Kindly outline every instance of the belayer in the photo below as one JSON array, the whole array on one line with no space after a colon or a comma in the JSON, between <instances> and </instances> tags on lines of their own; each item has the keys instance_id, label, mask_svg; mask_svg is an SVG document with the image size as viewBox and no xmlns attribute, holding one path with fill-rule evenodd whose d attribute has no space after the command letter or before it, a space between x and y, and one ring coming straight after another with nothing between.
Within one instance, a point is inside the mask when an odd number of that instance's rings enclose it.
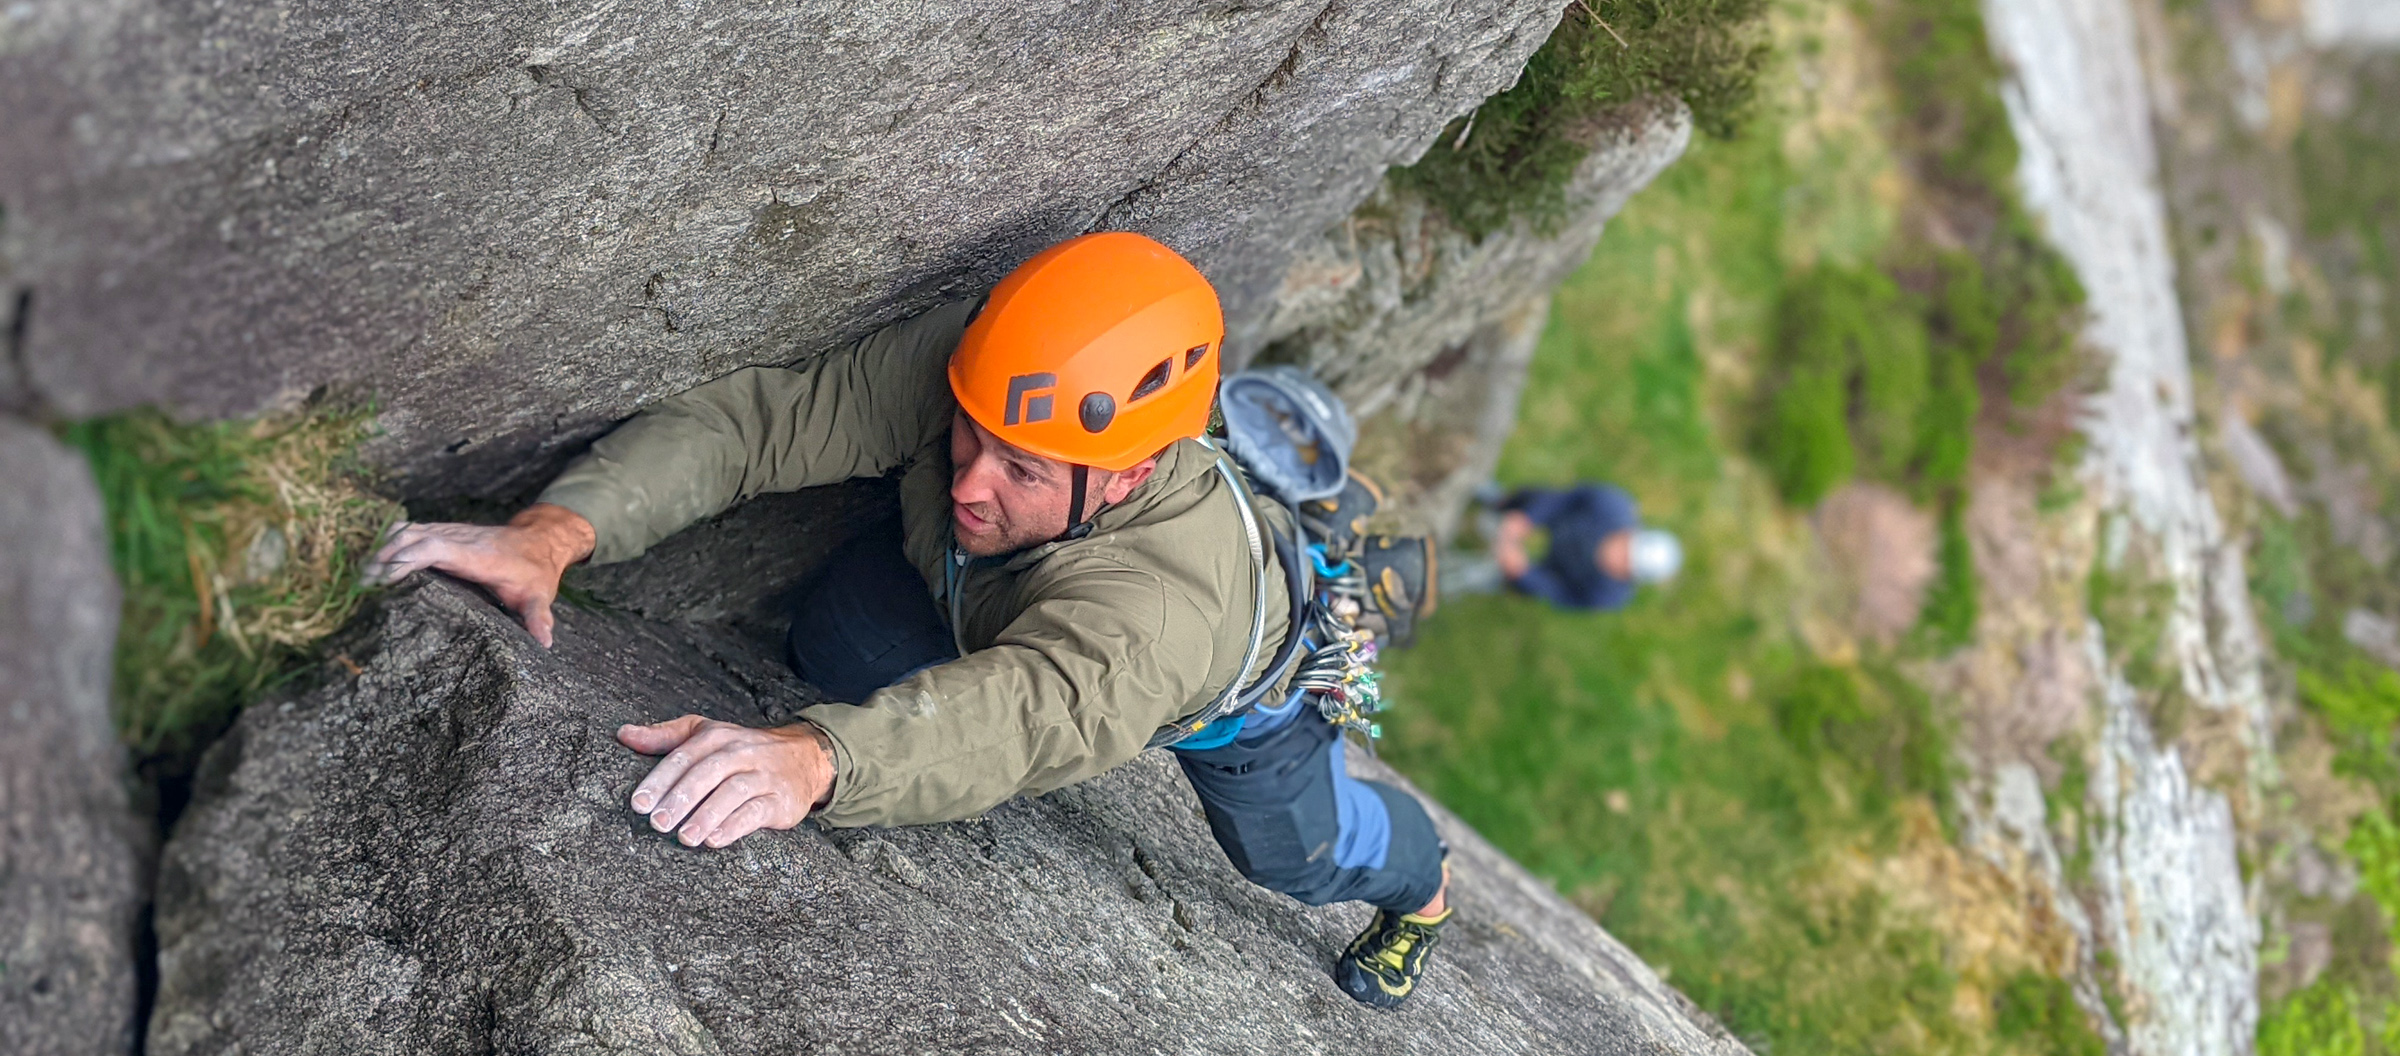
<instances>
[{"instance_id":1,"label":"belayer","mask_svg":"<svg viewBox=\"0 0 2400 1056\"><path fill-rule=\"evenodd\" d=\"M547 646L560 575L570 564L629 560L678 530L752 496L899 472L902 521L897 535L871 531L838 551L803 590L786 641L789 663L829 698L786 727L758 730L692 715L616 733L631 750L664 757L630 795L630 806L689 846L723 847L759 829L788 829L812 815L834 826L924 824L972 817L1018 795L1037 795L1105 773L1155 744L1172 748L1230 862L1253 882L1312 905L1361 900L1378 912L1336 964L1336 982L1359 1002L1391 1008L1410 996L1448 919L1446 851L1423 807L1400 789L1347 775L1342 733L1379 707L1368 661L1431 608L1432 548L1423 540L1365 536L1358 527L1379 497L1343 468L1354 430L1331 396L1295 372L1236 375L1225 388L1237 465L1207 432L1219 397L1223 320L1214 287L1174 251L1139 235L1112 232L1070 239L1021 264L982 300L937 307L798 368L744 368L652 405L601 439L505 527L404 522L389 534L368 575L386 583L428 567L486 586Z\"/></svg>"},{"instance_id":2,"label":"belayer","mask_svg":"<svg viewBox=\"0 0 2400 1056\"><path fill-rule=\"evenodd\" d=\"M1440 591L1453 595L1485 593L1505 588L1543 599L1560 608L1583 610L1616 610L1631 602L1638 586L1665 583L1679 572L1684 555L1679 540L1667 530L1643 526L1633 497L1611 484L1589 482L1562 489L1526 488L1506 493L1491 488L1477 498L1485 504L1484 533L1490 540L1490 553L1479 559L1451 561L1442 571ZM1536 535L1547 534L1548 548L1537 560L1531 553Z\"/></svg>"}]
</instances>

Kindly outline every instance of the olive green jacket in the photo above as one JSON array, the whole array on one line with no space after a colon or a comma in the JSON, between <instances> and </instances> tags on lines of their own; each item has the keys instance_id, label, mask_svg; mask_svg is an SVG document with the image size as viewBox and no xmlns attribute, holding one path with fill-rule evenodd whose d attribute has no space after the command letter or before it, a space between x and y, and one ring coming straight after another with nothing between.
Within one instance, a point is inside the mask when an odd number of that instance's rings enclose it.
<instances>
[{"instance_id":1,"label":"olive green jacket","mask_svg":"<svg viewBox=\"0 0 2400 1056\"><path fill-rule=\"evenodd\" d=\"M957 599L945 596L950 548L948 433L955 407L945 367L974 307L962 302L889 326L851 347L794 368L747 368L658 402L604 437L540 496L586 517L598 532L593 562L626 561L679 529L753 496L899 471L906 552L952 620L962 658L926 669L872 695L863 705L823 704L802 711L831 737L837 777L832 800L819 816L838 826L923 823L971 817L1016 795L1039 794L1095 776L1134 758L1160 729L1201 712L1235 676L1249 645L1259 580L1233 488L1213 469L1218 452L1194 440L1177 441L1160 456L1154 475L1121 502L1094 515L1090 535L997 558L963 562ZM1289 623L1282 572L1270 549L1266 634L1250 670L1263 671ZM1286 512L1264 497L1254 503L1263 532L1289 532Z\"/></svg>"}]
</instances>

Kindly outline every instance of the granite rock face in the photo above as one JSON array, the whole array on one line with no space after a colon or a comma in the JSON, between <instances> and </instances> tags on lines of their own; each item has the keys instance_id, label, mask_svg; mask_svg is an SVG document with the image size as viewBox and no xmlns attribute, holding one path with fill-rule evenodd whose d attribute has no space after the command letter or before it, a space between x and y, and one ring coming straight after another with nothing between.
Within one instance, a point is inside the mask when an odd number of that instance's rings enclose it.
<instances>
[{"instance_id":1,"label":"granite rock face","mask_svg":"<svg viewBox=\"0 0 2400 1056\"><path fill-rule=\"evenodd\" d=\"M1267 329L1267 359L1304 365L1340 393L1364 422L1360 464L1387 489L1397 529L1449 537L1473 489L1489 479L1515 421L1518 399L1556 287L1590 258L1608 220L1684 151L1692 134L1689 110L1678 100L1654 97L1609 109L1572 132L1590 151L1569 181L1562 212L1546 226L1521 217L1479 239L1460 229L1438 208L1399 182L1388 180L1351 216L1301 247L1282 281Z\"/></svg>"},{"instance_id":2,"label":"granite rock face","mask_svg":"<svg viewBox=\"0 0 2400 1056\"><path fill-rule=\"evenodd\" d=\"M1293 250L1351 212L1391 164L1413 160L1448 121L1510 83L1562 11L1554 0L1459 5L1441 0L1177 0L1120 6L1050 0L1018 4L634 2L608 3L158 5L137 0L26 0L0 13L0 248L0 314L20 339L17 395L75 417L155 401L204 418L246 414L324 389L378 397L385 435L375 453L411 495L507 495L539 485L581 443L646 402L742 365L800 360L931 304L979 291L1040 247L1089 229L1138 229L1193 256L1225 293L1236 359L1254 349Z\"/></svg>"},{"instance_id":3,"label":"granite rock face","mask_svg":"<svg viewBox=\"0 0 2400 1056\"><path fill-rule=\"evenodd\" d=\"M695 710L738 721L775 721L808 698L781 667L733 634L617 613L565 611L551 652L472 592L441 579L398 590L341 647L361 673L328 666L322 685L250 709L205 763L197 800L167 848L160 884L161 987L150 1053L253 1052L1438 1053L1740 1053L1586 917L1439 809L1462 913L1422 994L1401 1014L1370 1013L1337 992L1326 973L1367 912L1357 905L1310 909L1246 883L1222 857L1172 762L1155 752L1103 778L960 823L906 828L767 832L719 852L685 850L622 806L647 762L613 743L615 726Z\"/></svg>"},{"instance_id":4,"label":"granite rock face","mask_svg":"<svg viewBox=\"0 0 2400 1056\"><path fill-rule=\"evenodd\" d=\"M2202 467L2192 361L2160 179L2157 119L2140 47L2141 17L2127 0L1987 0L1982 7L1995 51L2010 73L2001 90L2021 153L2016 178L2028 205L2089 293L2085 339L2106 364L2107 383L2083 403L2084 475L2111 513L2101 558L2119 566L2136 540L2155 552L2157 571L2174 592L2157 647L2193 712L2220 724L2243 763L2222 781L2207 782L2183 745L2157 728L2123 669L2125 642L2109 642L2096 619L2085 633L2089 668L2100 673L2093 775L2084 803L2071 805L2094 825L2090 881L2077 886L2058 874L2051 887L2065 899L2079 886L2090 891L2089 932L2113 959L2119 1008L2087 999L2087 1009L2129 1056L2247 1056L2257 1030L2261 932L2230 790L2255 802L2275 782L2274 723L2261 662L2266 647L2251 602L2242 536L2228 531ZM2056 863L2058 856L2027 839L2034 859Z\"/></svg>"},{"instance_id":5,"label":"granite rock face","mask_svg":"<svg viewBox=\"0 0 2400 1056\"><path fill-rule=\"evenodd\" d=\"M110 651L117 624L117 590L104 543L101 504L83 460L34 426L0 415L0 620L0 769L0 1051L22 1056L133 1052L134 1047L137 919L148 898L144 876L150 836L127 807L125 759L109 722Z\"/></svg>"}]
</instances>

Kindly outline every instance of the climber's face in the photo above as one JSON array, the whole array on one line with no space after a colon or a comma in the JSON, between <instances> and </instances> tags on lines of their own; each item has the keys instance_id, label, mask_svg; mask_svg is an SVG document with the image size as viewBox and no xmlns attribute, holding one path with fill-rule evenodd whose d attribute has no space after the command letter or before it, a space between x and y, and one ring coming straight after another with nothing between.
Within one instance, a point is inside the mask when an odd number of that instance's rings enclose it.
<instances>
[{"instance_id":1,"label":"climber's face","mask_svg":"<svg viewBox=\"0 0 2400 1056\"><path fill-rule=\"evenodd\" d=\"M970 556L993 556L1030 548L1060 536L1068 527L1072 466L1035 455L1000 440L963 412L955 412L950 441L953 471L952 514L955 540ZM1120 473L1091 469L1087 480L1086 513L1120 501L1151 474L1155 458Z\"/></svg>"}]
</instances>

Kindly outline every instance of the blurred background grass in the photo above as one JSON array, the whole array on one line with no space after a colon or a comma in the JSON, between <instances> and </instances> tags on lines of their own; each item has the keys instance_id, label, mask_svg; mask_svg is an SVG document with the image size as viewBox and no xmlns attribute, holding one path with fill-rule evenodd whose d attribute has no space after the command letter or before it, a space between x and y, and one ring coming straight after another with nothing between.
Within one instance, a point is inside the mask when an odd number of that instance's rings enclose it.
<instances>
[{"instance_id":1,"label":"blurred background grass","mask_svg":"<svg viewBox=\"0 0 2400 1056\"><path fill-rule=\"evenodd\" d=\"M1929 914L1868 877L1881 863L1948 847L1949 736L1936 703L1898 668L1904 654L1810 634L1823 575L1805 508L1854 473L1908 482L1922 475L1914 435L1924 384L1905 413L1852 405L1859 368L1893 358L1842 350L1824 428L1848 451L1855 432L1872 457L1822 473L1799 495L1752 451L1792 448L1789 435L1756 440L1790 386L1793 300L1821 295L1829 276L1874 276L1902 239L1906 191L1888 86L1873 57L1877 8L1783 4L1770 15L1775 45L1747 120L1728 137L1703 139L1613 221L1591 262L1559 291L1498 476L1508 485L1614 480L1640 499L1646 519L1679 532L1691 557L1681 579L1616 613L1568 613L1513 595L1454 599L1415 648L1390 659L1396 707L1382 751L1414 780L1581 905L1761 1053L2101 1052L2063 983L2032 964L1971 963ZM1930 346L1922 318L1940 306L1882 282L1874 304L1843 303L1872 341L1906 329L1923 364ZM1945 505L1965 465L1960 451L1920 500ZM1872 432L1895 422L1910 434L1877 463ZM1973 631L1972 596L1950 617L1952 635ZM1971 3L1930 5L1967 14L1971 48L1983 46ZM1964 436L1973 406L1933 423Z\"/></svg>"}]
</instances>

